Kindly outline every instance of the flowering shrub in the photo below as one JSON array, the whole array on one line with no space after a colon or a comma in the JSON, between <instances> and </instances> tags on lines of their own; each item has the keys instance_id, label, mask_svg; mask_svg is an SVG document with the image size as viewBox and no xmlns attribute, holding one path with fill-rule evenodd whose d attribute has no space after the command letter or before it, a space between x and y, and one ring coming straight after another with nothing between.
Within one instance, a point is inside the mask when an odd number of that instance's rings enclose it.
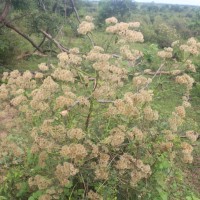
<instances>
[{"instance_id":1,"label":"flowering shrub","mask_svg":"<svg viewBox=\"0 0 200 200\"><path fill-rule=\"evenodd\" d=\"M189 98L194 79L184 72L188 67L195 71L191 61L181 70L170 68L167 72L174 77L174 83L182 86L185 90L182 99L182 103L176 107L169 118L159 118L159 112L153 109L153 91L149 89L156 76L165 65L172 65L173 47L169 47L157 53L162 63L158 70L151 78L147 74L152 70L146 70L141 74L133 74L133 69L138 58L142 59L143 53L130 47L131 42L143 42L143 34L136 30L140 23L123 23L114 18L106 19L106 23L115 23L106 28L107 33L116 35L121 38L116 45L119 51L118 55L105 52L102 47L94 46L88 53L80 53L78 48L74 48L67 52L63 52L58 55L59 62L57 66L48 66L44 63L39 65L39 71L33 73L29 71L22 73L16 70L9 73L4 73L2 80L5 83L0 86L0 118L4 129L0 134L0 160L1 164L0 187L0 193L4 199L27 199L32 200L37 199L41 200L62 199L159 199L181 199L186 194L174 193L174 189L177 190L179 178L177 163L192 163L193 159L192 152L193 148L192 144L197 140L198 134L192 130L185 130L183 125L186 121L186 111L190 107ZM193 39L185 46L181 46L180 50L196 54L200 52L200 43ZM94 28L91 17L87 17L87 21L81 23L78 29L80 34L86 34ZM131 63L131 68L127 63Z\"/></svg>"}]
</instances>

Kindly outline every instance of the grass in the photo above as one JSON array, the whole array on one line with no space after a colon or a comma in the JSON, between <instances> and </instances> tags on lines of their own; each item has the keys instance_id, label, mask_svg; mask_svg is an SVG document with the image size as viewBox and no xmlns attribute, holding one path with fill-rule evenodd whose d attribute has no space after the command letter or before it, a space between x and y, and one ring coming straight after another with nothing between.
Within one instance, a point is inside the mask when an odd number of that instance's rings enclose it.
<instances>
[{"instance_id":1,"label":"grass","mask_svg":"<svg viewBox=\"0 0 200 200\"><path fill-rule=\"evenodd\" d=\"M174 110L175 107L181 105L181 98L184 92L184 88L174 83L174 78L164 75L162 76L157 76L154 81L154 82L150 87L154 92L154 103L152 107L160 113L162 113L160 117L165 119L169 117ZM1 71L7 71L15 69L22 71L31 70L29 71L34 71L38 70L38 64L45 62L45 63L50 64L56 65L58 61L55 56L48 55L44 57L34 55L23 59L17 60L15 57L10 64L1 69ZM185 168L186 178L190 188L196 192L199 197L200 195L200 161L200 157L198 153L200 150L200 142L198 142L195 148L194 155L194 163ZM200 107L199 103L200 99L199 97L195 97L194 94L191 98L192 107L187 113L187 119L188 125L184 128L188 129L193 129L198 132L200 129ZM95 43L100 46L104 46L109 51L118 51L114 49L115 42L115 38L110 37L110 43L106 46L105 44L107 40L107 34L103 34L100 32L96 32L95 35L94 40L98 42ZM76 40L72 38L70 46L80 47L81 52L86 52L91 46L88 42L88 38L84 37L84 38L81 37ZM145 43L143 44L133 44L132 48L149 51L151 52L151 47L149 44ZM148 65L153 67L151 68L157 68L155 67L160 65L156 61ZM148 67L144 65L141 69Z\"/></svg>"}]
</instances>

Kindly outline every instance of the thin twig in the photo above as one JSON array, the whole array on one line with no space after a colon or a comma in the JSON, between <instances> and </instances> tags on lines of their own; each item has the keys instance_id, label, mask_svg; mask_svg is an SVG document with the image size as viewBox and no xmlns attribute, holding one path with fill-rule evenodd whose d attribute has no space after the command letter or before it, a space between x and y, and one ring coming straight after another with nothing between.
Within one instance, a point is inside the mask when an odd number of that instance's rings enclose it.
<instances>
[{"instance_id":1,"label":"thin twig","mask_svg":"<svg viewBox=\"0 0 200 200\"><path fill-rule=\"evenodd\" d=\"M3 22L6 27L9 28L13 30L24 38L35 48L40 52L43 53L43 50L40 48L38 46L31 38L16 27L8 22L6 21Z\"/></svg>"},{"instance_id":2,"label":"thin twig","mask_svg":"<svg viewBox=\"0 0 200 200\"><path fill-rule=\"evenodd\" d=\"M155 73L153 77L152 78L152 82L154 78L158 75L160 71L163 67L165 64L164 63L162 64L161 65ZM149 86L150 82L148 82L144 87L139 90L144 90L145 89Z\"/></svg>"},{"instance_id":3,"label":"thin twig","mask_svg":"<svg viewBox=\"0 0 200 200\"><path fill-rule=\"evenodd\" d=\"M89 125L91 116L93 109L93 105L94 101L93 103L93 98L90 98L90 105L89 110L85 124L85 131L87 132Z\"/></svg>"},{"instance_id":4,"label":"thin twig","mask_svg":"<svg viewBox=\"0 0 200 200\"><path fill-rule=\"evenodd\" d=\"M114 103L114 101L112 100L107 100L101 99L96 101L99 103Z\"/></svg>"},{"instance_id":5,"label":"thin twig","mask_svg":"<svg viewBox=\"0 0 200 200\"><path fill-rule=\"evenodd\" d=\"M46 40L46 36L45 34L42 40L38 46L39 49L45 41ZM33 51L36 52L38 50L36 49Z\"/></svg>"},{"instance_id":6,"label":"thin twig","mask_svg":"<svg viewBox=\"0 0 200 200\"><path fill-rule=\"evenodd\" d=\"M41 32L42 33L50 40L63 52L69 52L69 49L65 47L61 44L48 33L46 31L42 30L40 30Z\"/></svg>"},{"instance_id":7,"label":"thin twig","mask_svg":"<svg viewBox=\"0 0 200 200\"><path fill-rule=\"evenodd\" d=\"M47 12L46 7L43 1L41 0L39 0L40 3L42 8L46 13L46 10Z\"/></svg>"},{"instance_id":8,"label":"thin twig","mask_svg":"<svg viewBox=\"0 0 200 200\"><path fill-rule=\"evenodd\" d=\"M117 156L118 156L120 155L116 154L109 163L108 166L109 167ZM106 179L99 187L97 190L97 193L101 188L107 181Z\"/></svg>"},{"instance_id":9,"label":"thin twig","mask_svg":"<svg viewBox=\"0 0 200 200\"><path fill-rule=\"evenodd\" d=\"M75 5L74 0L70 0L71 3L74 11L77 19L80 25L81 22L78 12ZM89 34L86 34L86 35L89 39L93 47L95 46L95 44L93 40Z\"/></svg>"}]
</instances>

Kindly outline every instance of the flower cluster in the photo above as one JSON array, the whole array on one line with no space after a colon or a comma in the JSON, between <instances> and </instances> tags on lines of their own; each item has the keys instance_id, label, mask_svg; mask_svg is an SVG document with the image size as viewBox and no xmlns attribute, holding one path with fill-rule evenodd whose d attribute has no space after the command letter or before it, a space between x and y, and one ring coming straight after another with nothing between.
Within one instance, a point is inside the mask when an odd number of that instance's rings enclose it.
<instances>
[{"instance_id":1,"label":"flower cluster","mask_svg":"<svg viewBox=\"0 0 200 200\"><path fill-rule=\"evenodd\" d=\"M144 119L148 120L149 121L153 121L158 120L159 116L158 112L153 110L152 109L149 105L148 107L145 107L144 110Z\"/></svg>"},{"instance_id":2,"label":"flower cluster","mask_svg":"<svg viewBox=\"0 0 200 200\"><path fill-rule=\"evenodd\" d=\"M120 49L120 52L122 56L126 59L134 62L138 59L143 56L143 53L141 51L135 50L130 50L129 46L128 45L124 45L126 46L122 46Z\"/></svg>"},{"instance_id":3,"label":"flower cluster","mask_svg":"<svg viewBox=\"0 0 200 200\"><path fill-rule=\"evenodd\" d=\"M144 104L147 102L151 102L152 100L153 94L151 90L141 90L137 93L134 93L134 94L130 92L125 94L124 97L124 99L118 99L114 101L114 105L111 105L109 106L107 114L110 115L116 115L121 114L127 116L129 116L138 117L140 113L139 108Z\"/></svg>"},{"instance_id":4,"label":"flower cluster","mask_svg":"<svg viewBox=\"0 0 200 200\"><path fill-rule=\"evenodd\" d=\"M81 144L70 144L69 146L67 145L63 146L60 152L61 156L66 157L68 157L77 161L81 160L79 159L84 159L87 155L88 154L86 148Z\"/></svg>"},{"instance_id":5,"label":"flower cluster","mask_svg":"<svg viewBox=\"0 0 200 200\"><path fill-rule=\"evenodd\" d=\"M173 49L170 47L166 48L165 47L163 51L159 51L157 55L160 57L165 59L166 58L172 58L173 54L172 55Z\"/></svg>"},{"instance_id":6,"label":"flower cluster","mask_svg":"<svg viewBox=\"0 0 200 200\"><path fill-rule=\"evenodd\" d=\"M116 23L115 25L107 27L106 30L106 32L116 34L120 36L127 41L132 42L144 42L143 34L141 32L129 29L130 28L136 27L136 24L138 27L139 23L133 24L134 23L129 23L119 22L121 23Z\"/></svg>"},{"instance_id":7,"label":"flower cluster","mask_svg":"<svg viewBox=\"0 0 200 200\"><path fill-rule=\"evenodd\" d=\"M112 17L108 18L105 20L106 24L113 24L111 23L115 24L119 22L118 21L115 17Z\"/></svg>"},{"instance_id":8,"label":"flower cluster","mask_svg":"<svg viewBox=\"0 0 200 200\"><path fill-rule=\"evenodd\" d=\"M38 68L42 71L48 71L49 69L49 67L45 64L47 63L42 63L38 65Z\"/></svg>"},{"instance_id":9,"label":"flower cluster","mask_svg":"<svg viewBox=\"0 0 200 200\"><path fill-rule=\"evenodd\" d=\"M188 75L186 74L185 74L181 76L177 76L176 79L177 84L178 83L186 86L188 90L192 89L192 86L194 82L194 79Z\"/></svg>"},{"instance_id":10,"label":"flower cluster","mask_svg":"<svg viewBox=\"0 0 200 200\"><path fill-rule=\"evenodd\" d=\"M88 193L88 199L93 200L103 200L103 199L99 194L94 192L95 191L90 190Z\"/></svg>"},{"instance_id":11,"label":"flower cluster","mask_svg":"<svg viewBox=\"0 0 200 200\"><path fill-rule=\"evenodd\" d=\"M191 153L192 153L193 149L193 147L189 144L185 142L184 142L181 144L183 157L183 162L188 163L192 163L193 161L193 157Z\"/></svg>"},{"instance_id":12,"label":"flower cluster","mask_svg":"<svg viewBox=\"0 0 200 200\"><path fill-rule=\"evenodd\" d=\"M135 187L140 180L144 178L148 178L148 176L150 176L152 172L151 173L151 168L149 165L145 165L142 160L139 160L132 157L131 155L124 153L125 154L121 155L115 167L120 170L120 172L123 176L126 171L124 170L129 170L130 172L130 185L133 187Z\"/></svg>"},{"instance_id":13,"label":"flower cluster","mask_svg":"<svg viewBox=\"0 0 200 200\"><path fill-rule=\"evenodd\" d=\"M88 18L87 21L85 21L81 22L77 30L79 34L86 35L87 33L92 31L95 27L93 23L88 21Z\"/></svg>"},{"instance_id":14,"label":"flower cluster","mask_svg":"<svg viewBox=\"0 0 200 200\"><path fill-rule=\"evenodd\" d=\"M67 65L71 64L78 65L81 63L82 59L78 54L77 56L77 52L73 50L70 51L70 53L63 52L59 54L57 55L59 56L57 56L60 62L59 65L63 68L67 68Z\"/></svg>"},{"instance_id":15,"label":"flower cluster","mask_svg":"<svg viewBox=\"0 0 200 200\"><path fill-rule=\"evenodd\" d=\"M198 139L199 135L193 131L187 131L186 133L186 137L192 142L194 142Z\"/></svg>"},{"instance_id":16,"label":"flower cluster","mask_svg":"<svg viewBox=\"0 0 200 200\"><path fill-rule=\"evenodd\" d=\"M115 24L106 28L107 32L115 34L126 43L117 43L117 51L118 55L110 53L99 46L95 46L82 55L77 47L58 54L59 66L40 64L38 72L26 71L22 73L16 70L9 73L4 73L0 87L0 162L2 166L0 180L0 190L9 183L9 175L19 169L20 178L30 186L27 194L42 192L39 200L64 199L70 196L74 199L115 199L113 194L120 191L124 192L127 187L132 192L144 193L144 186L151 187L151 178L155 180L160 168L160 160L164 159L171 164L166 170L174 170L174 162L179 162L175 157L181 153L185 163L191 163L193 159L192 154L193 147L191 146L199 137L196 132L181 126L187 118L186 111L190 106L189 95L195 79L175 67L180 64L172 63L173 70L169 72L163 71L167 75L175 75L175 82L186 86L181 105L176 106L170 117L166 119L166 115L153 109L160 109L153 103L153 82L157 74L149 69L139 71L140 65L134 68L127 65L135 62L139 57L142 61L143 52L137 50L133 50L128 42L143 42L143 34L137 31L141 23L137 22L125 23L119 22L113 17L106 20L106 24ZM78 31L82 34L86 34L94 28L91 17L87 16L84 22L80 24ZM19 182L19 178L12 177L13 184L15 188L11 188L14 195L18 195L21 191ZM170 59L172 55L173 48L166 48L157 56ZM195 67L189 59L183 67L195 73ZM199 46L192 39L187 42L187 46ZM111 194L105 197L107 187L111 188ZM158 59L163 64L168 65L165 59ZM177 133L185 133L183 138ZM150 184L146 184L148 180Z\"/></svg>"},{"instance_id":17,"label":"flower cluster","mask_svg":"<svg viewBox=\"0 0 200 200\"><path fill-rule=\"evenodd\" d=\"M141 76L137 76L133 78L133 84L137 87L145 86L146 85L152 82L152 79L151 78L147 78L143 76L139 75Z\"/></svg>"},{"instance_id":18,"label":"flower cluster","mask_svg":"<svg viewBox=\"0 0 200 200\"><path fill-rule=\"evenodd\" d=\"M187 43L183 45L180 46L180 50L182 50L189 53L193 55L199 55L200 51L200 43L195 40L197 39L193 38L189 38L191 39L188 39Z\"/></svg>"},{"instance_id":19,"label":"flower cluster","mask_svg":"<svg viewBox=\"0 0 200 200\"><path fill-rule=\"evenodd\" d=\"M69 178L72 176L76 175L79 171L77 168L75 168L73 164L66 162L64 162L63 165L59 164L60 165L57 165L55 173L56 178L58 179L61 185L67 185L69 182Z\"/></svg>"},{"instance_id":20,"label":"flower cluster","mask_svg":"<svg viewBox=\"0 0 200 200\"><path fill-rule=\"evenodd\" d=\"M34 177L29 178L28 182L30 187L36 186L41 190L47 189L51 184L51 181L42 176L38 175L37 175Z\"/></svg>"},{"instance_id":21,"label":"flower cluster","mask_svg":"<svg viewBox=\"0 0 200 200\"><path fill-rule=\"evenodd\" d=\"M186 63L187 64L186 69L190 71L195 73L196 72L196 68L194 64L193 65L191 60L187 60Z\"/></svg>"}]
</instances>

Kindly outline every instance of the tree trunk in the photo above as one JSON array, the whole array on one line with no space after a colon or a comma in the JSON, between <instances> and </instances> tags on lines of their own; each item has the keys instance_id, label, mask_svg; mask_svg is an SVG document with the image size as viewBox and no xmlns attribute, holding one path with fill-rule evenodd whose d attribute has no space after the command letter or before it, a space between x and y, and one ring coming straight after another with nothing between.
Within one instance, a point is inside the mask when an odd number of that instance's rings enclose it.
<instances>
[{"instance_id":1,"label":"tree trunk","mask_svg":"<svg viewBox=\"0 0 200 200\"><path fill-rule=\"evenodd\" d=\"M11 5L11 1L9 0L10 1L6 1L2 14L0 16L0 23L3 23L7 16L9 12Z\"/></svg>"}]
</instances>

